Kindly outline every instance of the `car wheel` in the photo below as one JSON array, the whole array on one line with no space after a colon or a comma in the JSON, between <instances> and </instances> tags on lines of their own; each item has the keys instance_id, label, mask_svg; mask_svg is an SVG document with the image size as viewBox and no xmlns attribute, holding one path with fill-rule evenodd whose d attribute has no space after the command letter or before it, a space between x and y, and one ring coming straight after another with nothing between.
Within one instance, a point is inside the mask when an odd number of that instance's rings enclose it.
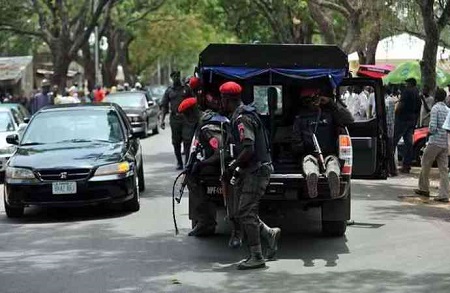
<instances>
[{"instance_id":1,"label":"car wheel","mask_svg":"<svg viewBox=\"0 0 450 293\"><path fill-rule=\"evenodd\" d=\"M340 237L344 235L346 231L347 223L346 221L322 221L322 233L326 236L336 237Z\"/></svg>"},{"instance_id":2,"label":"car wheel","mask_svg":"<svg viewBox=\"0 0 450 293\"><path fill-rule=\"evenodd\" d=\"M139 180L139 176L135 176L135 184L134 189L133 198L123 204L123 207L125 211L134 212L136 212L140 210L140 193Z\"/></svg>"},{"instance_id":3,"label":"car wheel","mask_svg":"<svg viewBox=\"0 0 450 293\"><path fill-rule=\"evenodd\" d=\"M414 158L417 165L417 166L421 166L421 162L423 155L424 150L426 145L426 141L425 139L420 141L414 146L413 153L413 158Z\"/></svg>"},{"instance_id":4,"label":"car wheel","mask_svg":"<svg viewBox=\"0 0 450 293\"><path fill-rule=\"evenodd\" d=\"M4 197L4 204L5 210L7 217L12 218L19 218L23 216L24 214L24 207L13 207L8 204L7 203Z\"/></svg>"},{"instance_id":5,"label":"car wheel","mask_svg":"<svg viewBox=\"0 0 450 293\"><path fill-rule=\"evenodd\" d=\"M141 191L141 192L145 190L145 183L143 162L142 160L141 164L141 168L140 166L138 174L139 184L139 191Z\"/></svg>"}]
</instances>

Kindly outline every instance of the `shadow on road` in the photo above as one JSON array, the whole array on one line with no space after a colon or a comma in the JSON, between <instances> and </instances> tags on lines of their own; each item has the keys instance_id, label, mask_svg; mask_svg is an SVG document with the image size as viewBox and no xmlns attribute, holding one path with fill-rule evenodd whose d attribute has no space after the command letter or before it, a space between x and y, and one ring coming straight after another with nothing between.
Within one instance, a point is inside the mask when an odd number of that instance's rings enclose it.
<instances>
[{"instance_id":1,"label":"shadow on road","mask_svg":"<svg viewBox=\"0 0 450 293\"><path fill-rule=\"evenodd\" d=\"M95 206L93 207L73 207L68 208L40 207L34 207L26 208L24 216L20 218L14 219L8 218L4 215L0 216L0 224L36 224L73 222L82 221L92 221L106 219L111 219L124 217L131 214L130 212L126 212L120 209L120 206Z\"/></svg>"},{"instance_id":2,"label":"shadow on road","mask_svg":"<svg viewBox=\"0 0 450 293\"><path fill-rule=\"evenodd\" d=\"M0 283L5 284L15 284L14 292L24 292L30 288L30 284L39 284L39 292L63 292L77 292L82 287L84 292L268 292L371 292L383 292L400 290L412 292L425 292L426 288L435 292L445 292L450 285L450 275L432 273L413 276L394 271L382 270L358 270L343 272L329 271L315 274L313 267L322 266L331 268L337 266L340 255L349 253L345 238L335 239L322 238L315 235L290 235L284 238L281 244L280 261L268 263L268 270L243 272L235 270L235 263L245 256L244 250L231 250L226 247L227 237L223 235L202 239L189 237L182 235L174 236L170 233L153 234L147 237L136 237L131 234L118 233L114 224L96 223L83 228L82 233L76 233L78 227L71 225L61 225L47 229L33 229L24 225L3 225L0 234L1 244L10 237L17 239L15 247L2 247L0 254ZM304 268L300 270L296 267L289 269L290 265L298 266L296 262L284 262L285 269L278 272L271 272L271 268L279 268L280 262L284 260L302 260ZM66 282L62 284L57 282L55 277L48 279L50 273ZM101 247L91 245L94 243L102 243ZM1 291L8 292L8 286ZM41 282L47 278L49 282Z\"/></svg>"}]
</instances>

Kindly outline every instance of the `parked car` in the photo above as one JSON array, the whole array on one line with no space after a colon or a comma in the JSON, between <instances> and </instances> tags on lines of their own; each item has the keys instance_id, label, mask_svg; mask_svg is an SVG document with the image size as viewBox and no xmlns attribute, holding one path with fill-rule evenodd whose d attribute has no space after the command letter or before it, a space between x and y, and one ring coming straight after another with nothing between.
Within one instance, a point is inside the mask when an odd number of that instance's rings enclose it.
<instances>
[{"instance_id":1,"label":"parked car","mask_svg":"<svg viewBox=\"0 0 450 293\"><path fill-rule=\"evenodd\" d=\"M127 211L138 211L140 207L140 193L145 187L143 168L142 151L140 141L134 133L125 113L120 107L114 104L89 104L85 105L62 105L43 108L33 116L21 139L15 134L9 135L6 140L18 148L9 160L6 167L4 200L5 210L8 217L21 217L24 213L24 208L28 206L80 206L107 203L120 203Z\"/></svg>"},{"instance_id":2,"label":"parked car","mask_svg":"<svg viewBox=\"0 0 450 293\"><path fill-rule=\"evenodd\" d=\"M167 88L167 86L161 85L156 85L154 86L149 86L147 90L148 90L149 95L153 98L158 105L162 104L161 103L161 101Z\"/></svg>"},{"instance_id":3,"label":"parked car","mask_svg":"<svg viewBox=\"0 0 450 293\"><path fill-rule=\"evenodd\" d=\"M3 174L5 170L7 162L12 155L16 151L16 146L11 144L7 143L6 138L9 135L13 134L17 134L19 129L19 125L15 121L12 113L10 109L6 108L0 108L0 173Z\"/></svg>"},{"instance_id":4,"label":"parked car","mask_svg":"<svg viewBox=\"0 0 450 293\"><path fill-rule=\"evenodd\" d=\"M300 210L315 207L321 208L322 233L329 236L341 236L345 234L347 222L351 215L351 179L387 179L386 148L387 141L386 120L383 103L382 84L380 79L358 78L345 78L349 72L347 55L336 46L300 45L255 45L233 44L211 44L200 54L197 72L204 87L215 93L224 81L235 81L244 85L245 93L242 97L244 104L254 103L258 110L260 119L268 130L269 141L274 169L265 193L261 199L261 208L273 214L284 214L286 209L296 208ZM309 195L306 180L299 162L299 156L294 153L292 146L294 121L302 104L299 93L302 88L326 86L336 88L337 98L347 87L370 87L374 89L377 114L372 119L355 122L347 128L336 129L335 137L336 145L334 152L341 160L340 192L338 197L332 197L326 178L320 175L318 186L318 196L313 198ZM220 182L220 174L204 174L198 178L212 202L223 208L223 199Z\"/></svg>"},{"instance_id":5,"label":"parked car","mask_svg":"<svg viewBox=\"0 0 450 293\"><path fill-rule=\"evenodd\" d=\"M416 129L415 130L413 136L413 164L417 166L421 166L421 161L426 144L429 133L429 128L427 127L421 127ZM402 159L405 151L405 147L403 138L401 138L398 145L398 156L400 160ZM449 159L449 168L450 166L450 157Z\"/></svg>"},{"instance_id":6,"label":"parked car","mask_svg":"<svg viewBox=\"0 0 450 293\"><path fill-rule=\"evenodd\" d=\"M151 129L153 134L159 133L158 122L159 106L146 92L136 91L131 92L120 92L111 94L106 97L104 101L118 104L125 112L131 123L134 133L141 133L141 137L146 137Z\"/></svg>"},{"instance_id":7,"label":"parked car","mask_svg":"<svg viewBox=\"0 0 450 293\"><path fill-rule=\"evenodd\" d=\"M31 116L29 112L22 104L18 103L2 103L1 105L0 103L0 108L14 109L19 112L19 113L22 117L22 119L29 119Z\"/></svg>"}]
</instances>

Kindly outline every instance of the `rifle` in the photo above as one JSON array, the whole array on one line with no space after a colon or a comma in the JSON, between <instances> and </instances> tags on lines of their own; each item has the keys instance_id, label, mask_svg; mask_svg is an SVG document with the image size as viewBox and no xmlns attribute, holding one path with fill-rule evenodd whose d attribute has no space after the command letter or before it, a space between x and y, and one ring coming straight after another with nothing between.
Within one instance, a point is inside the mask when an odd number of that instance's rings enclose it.
<instances>
[{"instance_id":1,"label":"rifle","mask_svg":"<svg viewBox=\"0 0 450 293\"><path fill-rule=\"evenodd\" d=\"M326 169L322 151L316 135L317 129L320 122L321 113L322 113L321 109L319 108L318 112L318 116L317 116L315 128L312 134L312 138L315 150L316 154L317 152L319 163L319 168L322 174Z\"/></svg>"},{"instance_id":2,"label":"rifle","mask_svg":"<svg viewBox=\"0 0 450 293\"><path fill-rule=\"evenodd\" d=\"M176 219L175 210L175 202L180 203L186 186L194 163L200 150L196 142L197 140L198 133L197 130L192 139L191 143L190 152L187 164L186 169L181 172L176 178L173 185L172 190L172 213L175 230L175 234L178 236L179 232ZM179 190L178 191L178 195L176 195L176 184L182 177L182 182Z\"/></svg>"},{"instance_id":3,"label":"rifle","mask_svg":"<svg viewBox=\"0 0 450 293\"><path fill-rule=\"evenodd\" d=\"M315 151L318 155L319 167L322 174L326 170L325 163L321 149L321 148L318 141L315 133L313 133L312 136L313 141L314 145Z\"/></svg>"},{"instance_id":4,"label":"rifle","mask_svg":"<svg viewBox=\"0 0 450 293\"><path fill-rule=\"evenodd\" d=\"M227 181L226 174L225 152L225 146L224 142L225 138L223 126L224 122L221 122L220 125L221 138L219 146L220 164L221 175L220 178L222 189L222 194L224 202L224 206L225 206L227 212L227 216L229 216L229 212L227 206L227 198L229 194L229 182Z\"/></svg>"}]
</instances>

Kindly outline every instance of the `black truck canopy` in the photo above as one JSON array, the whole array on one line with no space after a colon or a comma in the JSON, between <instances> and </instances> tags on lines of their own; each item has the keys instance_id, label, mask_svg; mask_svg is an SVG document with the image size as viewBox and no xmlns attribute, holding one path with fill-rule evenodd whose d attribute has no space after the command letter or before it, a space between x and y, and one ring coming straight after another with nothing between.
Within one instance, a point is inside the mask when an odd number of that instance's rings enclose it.
<instances>
[{"instance_id":1,"label":"black truck canopy","mask_svg":"<svg viewBox=\"0 0 450 293\"><path fill-rule=\"evenodd\" d=\"M263 68L284 68L315 69L344 69L348 68L348 57L338 46L328 45L313 45L261 44L209 44L200 54L199 63L199 67L213 67L217 66L238 67Z\"/></svg>"}]
</instances>

